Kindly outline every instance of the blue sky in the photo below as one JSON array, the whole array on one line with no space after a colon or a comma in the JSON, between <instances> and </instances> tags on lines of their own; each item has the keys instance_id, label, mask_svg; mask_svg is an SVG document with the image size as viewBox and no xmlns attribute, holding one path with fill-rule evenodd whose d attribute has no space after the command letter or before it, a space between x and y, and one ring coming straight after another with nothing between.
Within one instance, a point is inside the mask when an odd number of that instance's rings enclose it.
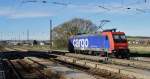
<instances>
[{"instance_id":1,"label":"blue sky","mask_svg":"<svg viewBox=\"0 0 150 79\"><path fill-rule=\"evenodd\" d=\"M49 37L49 20L52 19L53 21L53 25L54 27L66 21L70 20L74 18L80 18L87 19L91 20L94 24L99 25L101 20L106 19L110 20L112 22L107 23L104 27L105 28L117 28L118 30L126 32L127 35L136 36L150 36L150 1L148 0L137 0L0 0L0 38L1 40L6 39L13 39L11 40L18 39L26 39L26 32L28 28L30 31L30 39L48 39ZM47 3L42 3L42 1L47 1ZM54 2L56 2L59 4L54 4ZM61 5L63 4L68 4L66 5Z\"/></svg>"}]
</instances>

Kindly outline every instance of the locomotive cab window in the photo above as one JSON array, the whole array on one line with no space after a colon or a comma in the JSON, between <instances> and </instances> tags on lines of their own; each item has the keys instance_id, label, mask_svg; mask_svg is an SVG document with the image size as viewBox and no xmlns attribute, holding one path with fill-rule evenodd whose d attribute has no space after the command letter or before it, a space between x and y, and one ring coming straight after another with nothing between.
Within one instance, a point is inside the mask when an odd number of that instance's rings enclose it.
<instances>
[{"instance_id":1,"label":"locomotive cab window","mask_svg":"<svg viewBox=\"0 0 150 79\"><path fill-rule=\"evenodd\" d=\"M126 39L126 36L124 35L120 35L121 40L122 39Z\"/></svg>"},{"instance_id":2,"label":"locomotive cab window","mask_svg":"<svg viewBox=\"0 0 150 79\"><path fill-rule=\"evenodd\" d=\"M114 34L113 37L114 41L118 43L120 43L127 42L126 37L124 34Z\"/></svg>"},{"instance_id":3,"label":"locomotive cab window","mask_svg":"<svg viewBox=\"0 0 150 79\"><path fill-rule=\"evenodd\" d=\"M114 35L114 39L119 39L119 35Z\"/></svg>"}]
</instances>

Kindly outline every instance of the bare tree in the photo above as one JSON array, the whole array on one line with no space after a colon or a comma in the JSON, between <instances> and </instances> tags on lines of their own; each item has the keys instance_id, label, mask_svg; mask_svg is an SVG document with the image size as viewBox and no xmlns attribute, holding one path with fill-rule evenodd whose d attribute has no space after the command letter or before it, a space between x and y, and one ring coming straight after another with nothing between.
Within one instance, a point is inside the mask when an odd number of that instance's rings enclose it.
<instances>
[{"instance_id":1,"label":"bare tree","mask_svg":"<svg viewBox=\"0 0 150 79\"><path fill-rule=\"evenodd\" d=\"M58 48L65 47L66 49L67 46L68 41L67 43L67 41L70 36L79 34L80 32L80 34L84 33L85 34L93 32L96 28L96 24L95 26L90 20L86 20L78 18L74 18L76 19L73 19L70 21L64 23L58 26L53 29L53 40L54 46Z\"/></svg>"}]
</instances>

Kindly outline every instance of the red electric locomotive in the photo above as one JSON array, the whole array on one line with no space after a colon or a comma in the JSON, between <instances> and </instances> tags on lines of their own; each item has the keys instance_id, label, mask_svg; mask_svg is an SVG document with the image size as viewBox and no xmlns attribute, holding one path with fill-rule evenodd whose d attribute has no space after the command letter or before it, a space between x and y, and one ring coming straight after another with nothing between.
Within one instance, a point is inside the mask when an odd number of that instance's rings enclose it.
<instances>
[{"instance_id":1,"label":"red electric locomotive","mask_svg":"<svg viewBox=\"0 0 150 79\"><path fill-rule=\"evenodd\" d=\"M128 43L124 32L117 32L116 29L106 29L108 30L103 30L101 33L91 34L76 35L69 38L68 45L68 50L71 52L76 52L86 54L100 55L99 54L102 56L115 56L117 58L129 58L129 52Z\"/></svg>"}]
</instances>

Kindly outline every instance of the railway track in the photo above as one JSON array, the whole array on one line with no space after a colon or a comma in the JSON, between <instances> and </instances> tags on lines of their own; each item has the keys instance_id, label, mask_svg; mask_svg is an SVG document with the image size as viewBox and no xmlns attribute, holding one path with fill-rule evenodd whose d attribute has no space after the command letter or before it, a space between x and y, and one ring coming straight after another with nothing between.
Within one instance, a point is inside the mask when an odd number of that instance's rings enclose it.
<instances>
[{"instance_id":1,"label":"railway track","mask_svg":"<svg viewBox=\"0 0 150 79\"><path fill-rule=\"evenodd\" d=\"M0 63L0 79L23 79L21 77L14 67L14 65L12 65L12 63L8 60L1 60Z\"/></svg>"},{"instance_id":2,"label":"railway track","mask_svg":"<svg viewBox=\"0 0 150 79\"><path fill-rule=\"evenodd\" d=\"M1 60L0 63L0 79L6 79L6 77L4 65L3 62L5 62Z\"/></svg>"},{"instance_id":3,"label":"railway track","mask_svg":"<svg viewBox=\"0 0 150 79\"><path fill-rule=\"evenodd\" d=\"M67 54L64 56L72 57L76 58L89 60L94 61L100 62L100 61L108 64L112 64L119 65L128 66L141 69L150 70L150 62L136 61L138 60L134 61L136 60L127 60L123 59L109 58L105 57L93 56L78 54Z\"/></svg>"},{"instance_id":4,"label":"railway track","mask_svg":"<svg viewBox=\"0 0 150 79\"><path fill-rule=\"evenodd\" d=\"M16 77L6 78L7 79L82 79L80 78L85 79L105 79L107 78L100 77L100 76L88 73L81 70L80 69L79 67L73 68L67 64L64 64L57 61L56 63L56 61L52 59L53 60L39 58L33 57L27 57L23 59L8 60L7 59L7 63L9 63L9 67L13 70L12 71L11 73ZM9 77L12 74L8 74ZM0 79L6 79L4 78L6 77L2 78ZM14 74L15 72L15 76Z\"/></svg>"},{"instance_id":5,"label":"railway track","mask_svg":"<svg viewBox=\"0 0 150 79\"><path fill-rule=\"evenodd\" d=\"M59 61L60 60L63 61L77 64L83 66L87 66L93 68L97 67L98 65L99 63L100 65L98 66L101 66L100 69L101 69L102 66L102 69L104 68L104 70L112 71L111 70L111 69L117 73L120 73L128 75L133 76L140 79L140 78L143 79L148 79L150 78L149 74L150 76L150 69L149 71L150 65L150 63L148 62L142 62L144 61L131 60L119 59L111 58L113 59L101 58L97 56L82 55L80 54L71 54L69 53L68 55L68 53L64 55L64 53L62 56L58 50L57 52L60 54L56 56L60 57ZM106 63L104 64L100 63L99 61L104 62L102 63ZM56 53L56 51L54 52Z\"/></svg>"},{"instance_id":6,"label":"railway track","mask_svg":"<svg viewBox=\"0 0 150 79\"><path fill-rule=\"evenodd\" d=\"M129 77L125 79L127 79L131 78L135 79L133 78L138 79L149 79L150 77L150 71L139 69L131 67L125 66L116 65L110 64L112 65L108 64L104 64L100 63L87 60L84 60L76 58L64 56L58 56L57 60L58 58L58 60L70 63L76 64L82 66L88 67L92 69L93 70L97 70L101 71L104 70L108 73L106 74L110 73L108 74L117 74L118 77L118 75L120 76L119 79L124 79L124 77Z\"/></svg>"},{"instance_id":7,"label":"railway track","mask_svg":"<svg viewBox=\"0 0 150 79\"><path fill-rule=\"evenodd\" d=\"M76 69L73 69L69 67L68 69L68 65L66 68L66 65L62 64L64 65L60 65L63 63L59 63L58 65L58 61L56 64L56 61L52 61L51 59L51 61L49 60L36 58L34 57L28 57L27 56L26 61L35 63L45 68L44 69L43 71L45 72L45 75L47 75L49 79L54 79L52 78L57 79L82 79L80 78L85 79L104 79L106 78L98 77L96 78L95 76L85 73ZM52 75L56 75L57 76L52 76Z\"/></svg>"},{"instance_id":8,"label":"railway track","mask_svg":"<svg viewBox=\"0 0 150 79\"><path fill-rule=\"evenodd\" d=\"M47 79L47 77L41 72L39 68L33 67L28 63L25 61L21 59L17 59L15 60L11 60L12 64L14 65L14 69L16 69L16 70L20 75L21 79Z\"/></svg>"},{"instance_id":9,"label":"railway track","mask_svg":"<svg viewBox=\"0 0 150 79\"><path fill-rule=\"evenodd\" d=\"M8 63L10 68L11 68L13 73L15 76L15 78L13 79L23 79L23 78L19 72L17 70L13 64L10 60L7 60L7 64Z\"/></svg>"},{"instance_id":10,"label":"railway track","mask_svg":"<svg viewBox=\"0 0 150 79\"><path fill-rule=\"evenodd\" d=\"M133 78L144 79L149 79L150 77L150 73L149 69L150 67L149 62L145 62L133 60L116 59L112 58L113 59L101 58L97 56L91 56L87 55L75 54L67 53L66 55L65 51L61 52L63 51L57 51L57 53L56 55L56 51L51 51L50 54L53 55L51 54L58 56L56 59L57 61L73 65L73 66L86 67L90 68L90 71L86 71L95 75L96 74L101 75L102 77L102 74L97 74L99 73L102 73L102 71L105 72L103 71L107 72L107 75L104 76L106 79L112 79L114 76L118 78L119 79L127 79L131 78L135 79ZM104 62L102 63L98 62L100 61ZM46 67L48 66L44 67L44 68L48 68ZM113 73L113 77L111 77L112 75ZM22 69L26 70L25 68ZM39 62L41 63L42 62L38 61ZM46 61L41 61L44 62ZM103 64L106 63L108 64ZM43 65L44 66L47 64ZM104 75L104 72L103 74L103 76ZM38 64L40 63L36 63ZM23 64L22 66L24 66ZM94 73L95 71L96 73ZM106 61L107 60L109 61ZM42 67L42 64L41 65ZM127 77L129 78L126 78Z\"/></svg>"},{"instance_id":11,"label":"railway track","mask_svg":"<svg viewBox=\"0 0 150 79\"><path fill-rule=\"evenodd\" d=\"M93 61L106 63L109 64L113 64L117 65L128 66L132 67L146 70L150 70L150 62L149 61L137 60L136 60L132 58L130 60L122 59L110 58L97 56L85 55L81 54L69 53L68 52L66 53L63 51L54 51L53 53L53 51L50 53L60 55L65 55L65 56L77 58L87 60Z\"/></svg>"},{"instance_id":12,"label":"railway track","mask_svg":"<svg viewBox=\"0 0 150 79\"><path fill-rule=\"evenodd\" d=\"M63 65L65 63L70 64L75 67L77 66L83 68L88 68L86 70L82 70L84 71L94 75L97 75L105 78L106 79L134 79L134 77L129 77L125 75L123 75L119 73L117 73L103 69L99 69L95 67L97 66L93 67L88 66L89 63L87 62L77 62L80 60L76 59L78 60L74 59L67 58L61 59L63 58L58 58L55 60L63 62Z\"/></svg>"},{"instance_id":13,"label":"railway track","mask_svg":"<svg viewBox=\"0 0 150 79\"><path fill-rule=\"evenodd\" d=\"M133 61L138 61L150 63L150 58L146 57L130 57L130 60ZM27 49L19 48L6 47L4 48L8 51L20 51L27 52L28 50ZM50 52L54 52L58 54L64 54L62 55L67 54L69 53L70 54L73 54L68 52L69 51L63 50L51 50ZM94 60L101 60L102 59L103 60L102 56L101 59L99 56L90 56L93 57L94 57ZM43 51L45 52L49 52L50 51ZM88 55L83 55L86 56L88 56L91 57ZM116 58L111 58L114 59ZM91 58L91 59L92 59L93 58Z\"/></svg>"},{"instance_id":14,"label":"railway track","mask_svg":"<svg viewBox=\"0 0 150 79\"><path fill-rule=\"evenodd\" d=\"M100 61L112 64L119 65L130 66L131 67L145 69L150 70L150 62L148 61L140 60L141 59L136 60L136 58L131 58L131 60L120 59L112 58L107 59L106 57L92 56L88 55L78 54L68 53L67 51L57 50L54 50L50 51L55 53L53 54L58 54L62 55L60 54L65 55L71 57L73 57L83 59L94 61L98 61L99 62ZM16 50L18 49L13 49ZM148 58L146 59L148 60Z\"/></svg>"},{"instance_id":15,"label":"railway track","mask_svg":"<svg viewBox=\"0 0 150 79\"><path fill-rule=\"evenodd\" d=\"M67 64L67 67L71 67L72 69L72 67L76 69L79 69L83 71L88 72L88 73L93 75L95 77L96 75L96 79L114 79L112 78L119 79L132 79L136 78L132 76L132 77L130 76L129 78L127 75L121 74L119 74L123 72L122 71L121 69L117 71L119 71L119 73L113 71L109 71L105 69L99 69L98 67L98 63L96 68L96 66L94 67L92 67L88 66L89 62L87 62L87 61L83 63L84 62L80 62L80 65L78 61L80 60L79 59L75 59L71 60L73 59L67 57L66 59L65 56L60 56L54 60L53 61L58 63L59 61L59 64L62 64L66 66ZM50 61L45 60L41 59L43 60L35 58L29 58L31 57L27 58L29 60L35 63L39 63L38 64L45 67L45 68L49 68L52 66L48 64ZM59 69L59 71L62 70L57 67L56 68L53 68L57 70ZM81 75L79 79L81 79L81 78L84 79L84 78L82 78L82 76ZM85 79L86 79L87 79L86 77ZM103 77L105 78L102 78Z\"/></svg>"}]
</instances>

